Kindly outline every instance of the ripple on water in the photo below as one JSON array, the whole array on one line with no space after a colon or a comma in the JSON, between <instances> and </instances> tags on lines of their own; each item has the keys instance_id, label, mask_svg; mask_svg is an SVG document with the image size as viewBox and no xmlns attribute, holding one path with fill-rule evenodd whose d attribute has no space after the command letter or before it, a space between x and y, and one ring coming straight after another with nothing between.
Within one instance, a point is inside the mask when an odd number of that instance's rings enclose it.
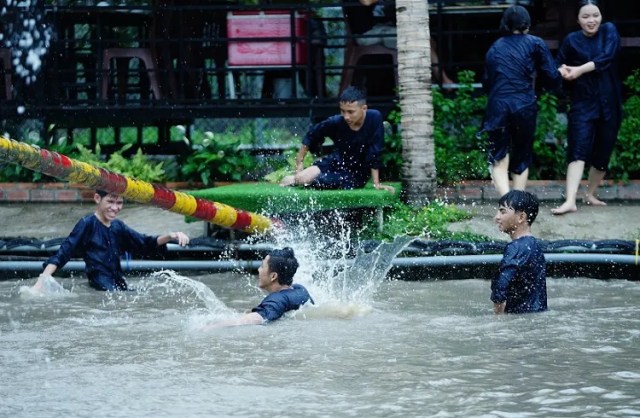
<instances>
[{"instance_id":1,"label":"ripple on water","mask_svg":"<svg viewBox=\"0 0 640 418\"><path fill-rule=\"evenodd\" d=\"M635 383L640 382L640 373L628 371L621 371L611 374L611 378L619 380L622 380Z\"/></svg>"},{"instance_id":2,"label":"ripple on water","mask_svg":"<svg viewBox=\"0 0 640 418\"><path fill-rule=\"evenodd\" d=\"M80 297L26 302L20 298L15 284L0 283L0 361L3 377L0 416L89 416L99 408L103 415L147 417L164 416L271 416L294 415L290 407L294 399L296 416L381 416L500 417L578 416L591 417L637 416L640 359L635 355L640 319L637 306L636 283L551 279L549 293L549 314L494 317L488 297L489 282L479 280L430 282L385 282L373 297L331 307L336 298L319 298L319 305L263 327L242 327L206 334L196 332L192 327L225 311L244 312L262 297L252 276L249 287L246 277L227 274L198 277L215 295L188 280L148 279L139 292L113 295L92 291L82 284L72 291ZM123 392L136 403L121 401ZM104 394L95 388L106 386ZM35 387L55 390L34 391Z\"/></svg>"}]
</instances>

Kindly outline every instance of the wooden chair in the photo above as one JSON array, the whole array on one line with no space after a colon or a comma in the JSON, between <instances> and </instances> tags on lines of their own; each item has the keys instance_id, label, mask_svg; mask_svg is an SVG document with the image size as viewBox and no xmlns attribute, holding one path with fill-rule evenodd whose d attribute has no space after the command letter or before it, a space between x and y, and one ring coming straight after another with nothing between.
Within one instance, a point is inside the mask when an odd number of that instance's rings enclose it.
<instances>
[{"instance_id":1,"label":"wooden chair","mask_svg":"<svg viewBox=\"0 0 640 418\"><path fill-rule=\"evenodd\" d=\"M396 86L399 86L397 67L398 67L397 50L388 48L382 45L361 46L356 43L351 33L348 20L345 18L345 25L346 39L344 51L344 64L340 87L340 91L342 91L351 85L356 66L360 59L368 55L389 55L392 60L394 68L394 74Z\"/></svg>"},{"instance_id":2,"label":"wooden chair","mask_svg":"<svg viewBox=\"0 0 640 418\"><path fill-rule=\"evenodd\" d=\"M12 63L11 50L7 48L0 48L0 61L2 61L2 64L5 88L5 100L8 100L12 99Z\"/></svg>"},{"instance_id":3,"label":"wooden chair","mask_svg":"<svg viewBox=\"0 0 640 418\"><path fill-rule=\"evenodd\" d=\"M102 70L103 74L102 83L102 98L107 100L108 96L110 78L109 73L112 59L139 59L144 65L149 78L150 88L156 100L162 98L157 78L157 73L152 54L150 48L108 48L104 50L102 60ZM118 75L118 88L121 95L126 91L127 77L127 73L122 76Z\"/></svg>"}]
</instances>

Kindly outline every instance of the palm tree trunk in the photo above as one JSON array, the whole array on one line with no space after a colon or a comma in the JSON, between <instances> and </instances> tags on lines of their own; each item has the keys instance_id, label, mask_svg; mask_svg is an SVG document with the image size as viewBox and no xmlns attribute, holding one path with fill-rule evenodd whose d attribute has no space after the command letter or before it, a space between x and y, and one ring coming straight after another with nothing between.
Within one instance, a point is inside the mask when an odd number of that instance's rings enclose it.
<instances>
[{"instance_id":1,"label":"palm tree trunk","mask_svg":"<svg viewBox=\"0 0 640 418\"><path fill-rule=\"evenodd\" d=\"M428 2L424 0L396 0L397 20L399 94L402 117L401 121L404 163L402 168L403 200L413 206L422 206L428 204L435 196L437 186L433 134L433 112L431 88L431 65Z\"/></svg>"}]
</instances>

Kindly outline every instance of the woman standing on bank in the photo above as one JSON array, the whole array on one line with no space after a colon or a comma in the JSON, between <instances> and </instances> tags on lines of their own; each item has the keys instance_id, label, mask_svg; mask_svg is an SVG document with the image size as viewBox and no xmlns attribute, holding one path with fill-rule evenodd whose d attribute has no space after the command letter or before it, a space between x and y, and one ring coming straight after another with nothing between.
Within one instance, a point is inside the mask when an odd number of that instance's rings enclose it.
<instances>
[{"instance_id":1,"label":"woman standing on bank","mask_svg":"<svg viewBox=\"0 0 640 418\"><path fill-rule=\"evenodd\" d=\"M569 162L567 172L565 202L560 206L551 210L552 214L559 215L577 211L576 199L585 164L589 163L588 188L584 198L584 203L596 206L603 206L607 204L597 198L596 191L605 176L617 137L622 117L621 83L618 76L617 61L620 49L620 37L615 26L609 22L602 24L602 17L597 0L579 0L578 20L581 30L569 34L562 43L557 58L563 78L569 82L571 102L569 114L567 158Z\"/></svg>"}]
</instances>

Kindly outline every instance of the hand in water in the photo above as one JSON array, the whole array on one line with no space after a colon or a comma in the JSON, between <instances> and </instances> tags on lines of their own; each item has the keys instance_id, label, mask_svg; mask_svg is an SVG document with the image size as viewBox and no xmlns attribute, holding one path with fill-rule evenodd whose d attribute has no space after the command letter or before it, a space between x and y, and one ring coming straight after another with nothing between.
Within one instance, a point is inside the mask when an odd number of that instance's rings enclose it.
<instances>
[{"instance_id":1,"label":"hand in water","mask_svg":"<svg viewBox=\"0 0 640 418\"><path fill-rule=\"evenodd\" d=\"M32 287L32 290L42 293L44 292L45 284L48 279L53 279L51 276L47 275L41 274L36 282Z\"/></svg>"},{"instance_id":2,"label":"hand in water","mask_svg":"<svg viewBox=\"0 0 640 418\"><path fill-rule=\"evenodd\" d=\"M38 278L37 282L32 286L31 291L41 294L59 293L63 293L67 292L53 277L49 275L41 274Z\"/></svg>"}]
</instances>

